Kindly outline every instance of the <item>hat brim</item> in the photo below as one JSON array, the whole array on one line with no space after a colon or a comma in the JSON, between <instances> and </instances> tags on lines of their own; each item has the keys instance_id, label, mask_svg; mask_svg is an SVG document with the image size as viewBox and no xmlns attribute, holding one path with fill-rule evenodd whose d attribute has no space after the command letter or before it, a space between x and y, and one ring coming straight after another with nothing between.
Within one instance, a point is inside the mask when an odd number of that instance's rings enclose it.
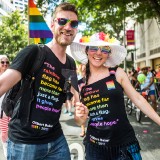
<instances>
[{"instance_id":1,"label":"hat brim","mask_svg":"<svg viewBox=\"0 0 160 160\"><path fill-rule=\"evenodd\" d=\"M127 51L124 46L122 46L118 44L114 44L102 41L95 41L93 42L81 43L73 42L70 46L71 53L74 59L82 63L82 64L86 64L88 62L88 58L86 53L85 52L86 46L109 46L111 49L111 53L110 55L107 59L105 63L105 65L109 67L113 67L122 63L122 62L125 58L127 54Z\"/></svg>"}]
</instances>

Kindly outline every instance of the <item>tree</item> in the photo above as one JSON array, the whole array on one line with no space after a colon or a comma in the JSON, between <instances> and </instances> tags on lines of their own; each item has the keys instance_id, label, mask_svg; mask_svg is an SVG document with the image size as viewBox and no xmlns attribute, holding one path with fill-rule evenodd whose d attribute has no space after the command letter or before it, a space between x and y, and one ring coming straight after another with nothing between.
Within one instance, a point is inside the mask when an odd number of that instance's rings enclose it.
<instances>
[{"instance_id":1,"label":"tree","mask_svg":"<svg viewBox=\"0 0 160 160\"><path fill-rule=\"evenodd\" d=\"M0 54L4 54L8 56L11 61L12 61L14 57L15 57L19 50L23 48L27 45L28 41L28 34L26 25L21 17L20 13L17 11L16 11L6 16L2 17L2 23L0 26L0 40L1 38L0 45Z\"/></svg>"},{"instance_id":2,"label":"tree","mask_svg":"<svg viewBox=\"0 0 160 160\"><path fill-rule=\"evenodd\" d=\"M160 22L160 0L117 0L65 0L55 0L57 1L49 0L37 0L37 2L40 8L41 8L42 3L41 2L50 4L50 7L53 2L55 7L58 4L63 1L67 1L72 3L75 4L78 9L79 13L79 18L81 21L86 23L86 28L84 31L80 31L84 34L82 35L90 35L96 32L104 31L105 32L110 33L110 35L115 37L122 42L122 39L124 39L125 33L125 27L127 22L125 21L128 16L137 22L143 23L145 19L150 19L154 18L159 20L159 24Z\"/></svg>"},{"instance_id":3,"label":"tree","mask_svg":"<svg viewBox=\"0 0 160 160\"><path fill-rule=\"evenodd\" d=\"M52 12L56 6L60 3L66 1L64 0L37 0L37 7L41 9L41 13L45 16L48 12L48 14L52 14Z\"/></svg>"},{"instance_id":4,"label":"tree","mask_svg":"<svg viewBox=\"0 0 160 160\"><path fill-rule=\"evenodd\" d=\"M71 2L77 6L80 14L80 18L82 21L87 23L87 29L89 29L89 33L95 32L95 30L106 30L106 24L110 25L109 29L111 33L116 32L118 35L120 27L122 30L123 28L124 27L119 24L121 23L123 25L122 21L123 21L125 17L131 17L137 21L138 22L143 22L145 18L146 19L151 18L157 18L160 22L160 9L159 11L160 5L160 0L118 0L120 1L114 0L63 0L37 0L37 3L40 9L45 3L49 4L47 8L44 8L44 10L53 10L53 8L61 2L67 1ZM85 31L84 34L88 34ZM121 22L120 22L120 18L121 18ZM116 36L119 37L119 35Z\"/></svg>"}]
</instances>

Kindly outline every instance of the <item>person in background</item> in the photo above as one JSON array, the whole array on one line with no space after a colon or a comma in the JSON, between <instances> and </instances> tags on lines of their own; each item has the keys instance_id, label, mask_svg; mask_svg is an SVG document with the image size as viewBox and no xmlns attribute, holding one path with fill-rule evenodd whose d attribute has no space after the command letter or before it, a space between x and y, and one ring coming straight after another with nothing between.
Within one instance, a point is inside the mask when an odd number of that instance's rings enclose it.
<instances>
[{"instance_id":1,"label":"person in background","mask_svg":"<svg viewBox=\"0 0 160 160\"><path fill-rule=\"evenodd\" d=\"M156 75L155 77L159 83L160 81L160 65L159 65L156 70Z\"/></svg>"},{"instance_id":2,"label":"person in background","mask_svg":"<svg viewBox=\"0 0 160 160\"><path fill-rule=\"evenodd\" d=\"M152 69L150 70L153 75L153 77L155 77L157 73L155 69Z\"/></svg>"},{"instance_id":3,"label":"person in background","mask_svg":"<svg viewBox=\"0 0 160 160\"><path fill-rule=\"evenodd\" d=\"M156 97L155 93L156 95L154 81L154 76L150 70L148 70L148 67L145 67L141 68L142 73L146 76L145 82L140 85L141 89L141 91L147 91L148 93L148 95L151 101L153 109L156 111L157 111L157 106Z\"/></svg>"},{"instance_id":4,"label":"person in background","mask_svg":"<svg viewBox=\"0 0 160 160\"><path fill-rule=\"evenodd\" d=\"M126 56L127 51L115 38L111 38L108 34L101 32L92 35L91 37L87 37L86 42L84 37L82 37L79 43L73 42L71 45L71 53L75 60L79 61L86 64L86 82L81 91L81 103L77 102L75 106L75 120L78 125L84 124L84 120L87 119L88 113L85 107L85 105L88 109L89 113L89 118L87 130L86 135L84 139L85 150L86 156L86 160L142 160L139 143L137 139L134 131L127 117L125 109L124 98L124 92L131 99L133 103L155 122L160 126L160 118L150 105L134 88L131 84L129 79L127 75L123 69L119 67L114 67L122 63Z\"/></svg>"},{"instance_id":5,"label":"person in background","mask_svg":"<svg viewBox=\"0 0 160 160\"><path fill-rule=\"evenodd\" d=\"M8 125L10 118L11 117L7 117L4 112L0 109L1 113L0 114L3 116L0 119L0 123L1 139L3 147L4 155L7 159L7 148L8 132ZM8 68L10 63L8 57L5 55L0 55L0 75L5 72L7 68ZM1 109L2 102L5 94L3 94L0 98L0 107Z\"/></svg>"},{"instance_id":6,"label":"person in background","mask_svg":"<svg viewBox=\"0 0 160 160\"><path fill-rule=\"evenodd\" d=\"M137 90L140 90L140 85L137 79L138 73L137 69L136 71L135 69L132 74L131 81L132 86Z\"/></svg>"},{"instance_id":7,"label":"person in background","mask_svg":"<svg viewBox=\"0 0 160 160\"><path fill-rule=\"evenodd\" d=\"M12 117L9 123L7 157L8 160L33 160L37 159L54 160L71 160L69 148L60 123L59 121L63 103L64 102L66 93L63 92L65 78L62 74L63 69L74 70L76 73L76 65L74 59L68 55L66 53L67 46L72 43L77 33L79 21L78 20L78 12L76 8L73 4L66 2L60 4L54 8L53 15L51 23L51 30L54 36L52 40L41 48L41 53L45 55L45 59L42 65L36 73L35 75L34 82L32 87L33 91L33 100L31 104L25 101L25 108L31 107L30 116L29 121L25 121L26 117L24 112L19 112L24 109L21 107L18 113L20 114L17 117L17 112L14 112ZM21 80L25 78L29 72L32 64L35 62L35 53L39 51L38 46L33 44L31 44L20 51L15 58L10 66L0 77L0 96L1 96ZM75 102L79 101L79 96L77 91L74 89ZM27 98L29 99L28 95L26 95L26 91L22 93L23 103Z\"/></svg>"},{"instance_id":8,"label":"person in background","mask_svg":"<svg viewBox=\"0 0 160 160\"><path fill-rule=\"evenodd\" d=\"M132 77L132 72L133 71L129 70L127 76L128 74L128 77L131 81Z\"/></svg>"},{"instance_id":9,"label":"person in background","mask_svg":"<svg viewBox=\"0 0 160 160\"><path fill-rule=\"evenodd\" d=\"M65 86L64 91L66 94L66 99L65 104L64 102L65 108L64 113L67 114L65 113L69 113L69 116L72 116L72 104L73 94L71 90L71 80L70 76L66 82L65 81Z\"/></svg>"}]
</instances>

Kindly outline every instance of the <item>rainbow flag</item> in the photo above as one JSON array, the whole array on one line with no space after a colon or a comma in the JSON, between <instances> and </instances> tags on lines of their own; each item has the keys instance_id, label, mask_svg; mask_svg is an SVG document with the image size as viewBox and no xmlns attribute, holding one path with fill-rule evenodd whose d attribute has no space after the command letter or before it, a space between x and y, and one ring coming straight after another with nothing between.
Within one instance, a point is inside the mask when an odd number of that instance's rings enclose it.
<instances>
[{"instance_id":1,"label":"rainbow flag","mask_svg":"<svg viewBox=\"0 0 160 160\"><path fill-rule=\"evenodd\" d=\"M34 0L30 0L28 1L29 5L28 3L29 9L29 38L34 38L34 42L37 44L38 43L42 43L44 44L50 42L53 37L53 35L47 24L44 19L42 15L33 1Z\"/></svg>"}]
</instances>

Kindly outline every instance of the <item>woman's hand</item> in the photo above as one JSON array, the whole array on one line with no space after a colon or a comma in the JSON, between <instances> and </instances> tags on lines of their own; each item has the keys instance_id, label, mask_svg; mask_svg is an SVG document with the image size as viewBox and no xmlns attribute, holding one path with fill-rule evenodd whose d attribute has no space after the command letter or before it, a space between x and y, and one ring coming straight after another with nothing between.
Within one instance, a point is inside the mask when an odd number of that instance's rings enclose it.
<instances>
[{"instance_id":1,"label":"woman's hand","mask_svg":"<svg viewBox=\"0 0 160 160\"><path fill-rule=\"evenodd\" d=\"M89 112L87 107L83 104L80 102L76 102L75 107L75 119L78 125L81 125L85 123L87 119L88 115Z\"/></svg>"},{"instance_id":2,"label":"woman's hand","mask_svg":"<svg viewBox=\"0 0 160 160\"><path fill-rule=\"evenodd\" d=\"M79 102L76 102L75 107L75 115L78 117L87 117L88 115L88 108L86 106Z\"/></svg>"}]
</instances>

